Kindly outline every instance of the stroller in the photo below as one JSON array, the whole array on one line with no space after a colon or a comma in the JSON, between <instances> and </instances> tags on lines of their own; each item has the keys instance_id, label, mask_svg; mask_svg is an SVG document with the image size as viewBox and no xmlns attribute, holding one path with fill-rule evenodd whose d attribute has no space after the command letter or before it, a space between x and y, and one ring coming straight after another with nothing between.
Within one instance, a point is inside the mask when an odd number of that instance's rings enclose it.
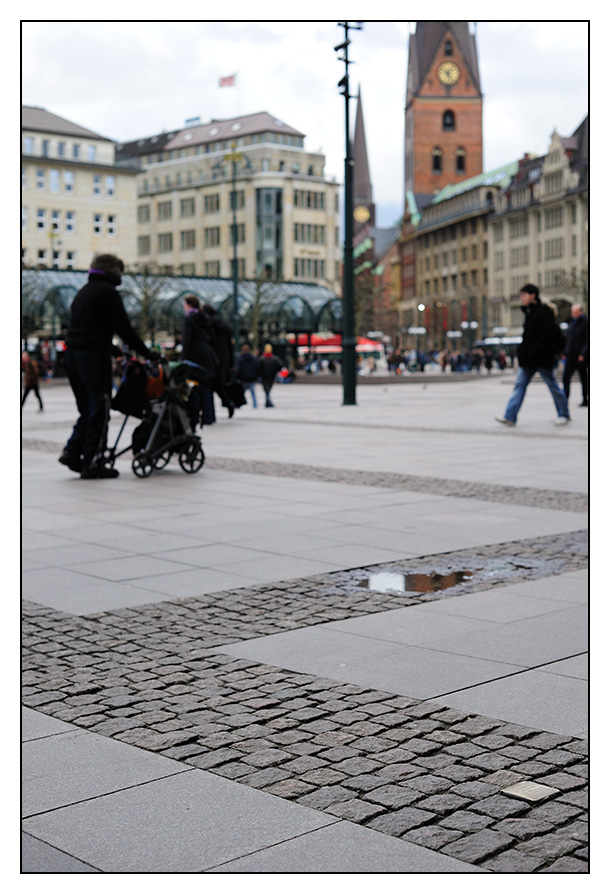
<instances>
[{"instance_id":1,"label":"stroller","mask_svg":"<svg viewBox=\"0 0 610 894\"><path fill-rule=\"evenodd\" d=\"M137 477L146 478L154 471L165 468L173 455L177 455L180 467L187 473L195 473L203 466L205 458L200 437L194 433L199 410L199 387L208 379L204 368L190 361L156 365L131 359L127 363L121 383L112 401L111 407L126 415L114 444L103 453L106 465L113 466L117 458L132 449L133 453L132 470ZM133 431L131 444L120 451L116 449L130 415L143 420Z\"/></svg>"}]
</instances>

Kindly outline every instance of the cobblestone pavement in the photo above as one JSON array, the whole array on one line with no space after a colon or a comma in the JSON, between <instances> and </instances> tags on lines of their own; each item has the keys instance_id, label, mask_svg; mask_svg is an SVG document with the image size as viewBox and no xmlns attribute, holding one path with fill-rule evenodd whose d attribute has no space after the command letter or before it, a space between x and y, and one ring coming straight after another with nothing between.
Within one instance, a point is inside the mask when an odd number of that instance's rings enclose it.
<instances>
[{"instance_id":1,"label":"cobblestone pavement","mask_svg":"<svg viewBox=\"0 0 610 894\"><path fill-rule=\"evenodd\" d=\"M264 791L496 872L587 873L588 745L581 739L545 732L449 708L437 701L421 701L218 654L213 649L226 643L491 588L518 580L538 578L587 567L587 533L577 532L333 573L78 617L26 602L23 623L23 704L80 727L147 749ZM584 498L580 494L478 485L389 474L376 475L281 464L210 459L209 466L265 474L314 477L488 499L582 511ZM425 592L379 593L365 586L369 572L391 570L432 578L467 572L457 585ZM550 798L533 804L501 793L510 784L530 780L553 788Z\"/></svg>"}]
</instances>

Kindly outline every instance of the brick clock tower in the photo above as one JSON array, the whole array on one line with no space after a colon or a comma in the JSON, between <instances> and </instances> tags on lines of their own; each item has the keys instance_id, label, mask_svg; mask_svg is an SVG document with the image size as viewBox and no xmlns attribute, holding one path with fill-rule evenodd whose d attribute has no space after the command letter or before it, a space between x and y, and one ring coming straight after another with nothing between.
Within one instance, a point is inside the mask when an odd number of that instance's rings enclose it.
<instances>
[{"instance_id":1,"label":"brick clock tower","mask_svg":"<svg viewBox=\"0 0 610 894\"><path fill-rule=\"evenodd\" d=\"M483 98L481 90L475 34L470 31L468 22L438 21L418 21L414 33L410 35L405 118L405 191L410 191L415 195L433 195L448 184L454 184L483 172L482 113Z\"/></svg>"}]
</instances>

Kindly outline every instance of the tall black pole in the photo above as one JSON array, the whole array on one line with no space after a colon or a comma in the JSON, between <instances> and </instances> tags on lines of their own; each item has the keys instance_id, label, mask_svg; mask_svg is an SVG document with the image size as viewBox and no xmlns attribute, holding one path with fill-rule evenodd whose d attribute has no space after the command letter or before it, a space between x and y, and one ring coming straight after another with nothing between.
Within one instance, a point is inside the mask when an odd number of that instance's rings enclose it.
<instances>
[{"instance_id":1,"label":"tall black pole","mask_svg":"<svg viewBox=\"0 0 610 894\"><path fill-rule=\"evenodd\" d=\"M236 367L240 349L239 342L239 317L238 294L238 272L237 249L237 217L236 213L237 207L236 180L237 160L233 157L232 164L232 191L231 195L232 211L232 217L233 257L232 261L233 285L233 318L234 340L234 362Z\"/></svg>"},{"instance_id":2,"label":"tall black pole","mask_svg":"<svg viewBox=\"0 0 610 894\"><path fill-rule=\"evenodd\" d=\"M339 61L345 61L345 75L339 83L345 97L345 141L346 147L344 185L344 255L343 300L342 374L343 384L343 405L356 405L356 345L354 297L353 252L353 162L351 147L349 111L349 64L348 53L350 28L361 29L363 24L359 22L351 26L347 21L339 24L344 28L345 42L334 49L344 49L345 57Z\"/></svg>"}]
</instances>

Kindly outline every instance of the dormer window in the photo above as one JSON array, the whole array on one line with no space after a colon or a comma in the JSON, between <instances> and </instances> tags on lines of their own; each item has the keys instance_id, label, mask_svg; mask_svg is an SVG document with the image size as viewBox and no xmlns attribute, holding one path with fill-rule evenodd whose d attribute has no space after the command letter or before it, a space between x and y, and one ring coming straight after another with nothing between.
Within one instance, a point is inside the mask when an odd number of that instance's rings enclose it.
<instances>
[{"instance_id":1,"label":"dormer window","mask_svg":"<svg viewBox=\"0 0 610 894\"><path fill-rule=\"evenodd\" d=\"M445 41L444 48L444 55L448 57L454 56L453 55L453 42L449 39Z\"/></svg>"}]
</instances>

